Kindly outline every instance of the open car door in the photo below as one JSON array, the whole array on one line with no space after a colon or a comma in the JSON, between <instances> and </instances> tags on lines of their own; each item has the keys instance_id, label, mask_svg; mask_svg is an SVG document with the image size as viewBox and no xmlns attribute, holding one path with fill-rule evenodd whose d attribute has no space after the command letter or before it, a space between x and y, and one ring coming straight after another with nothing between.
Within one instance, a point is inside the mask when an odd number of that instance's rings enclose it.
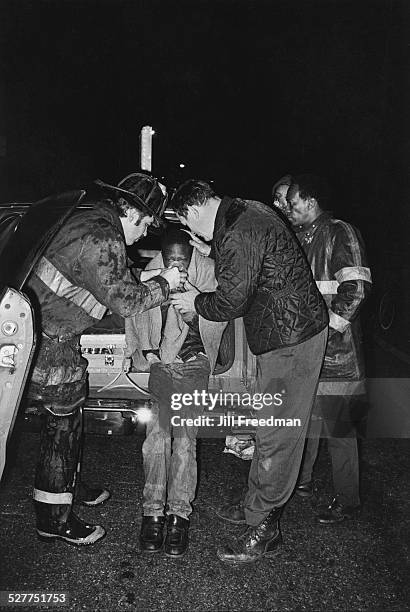
<instances>
[{"instance_id":1,"label":"open car door","mask_svg":"<svg viewBox=\"0 0 410 612\"><path fill-rule=\"evenodd\" d=\"M34 315L30 302L24 294L24 285L34 266L50 241L67 218L83 199L86 192L82 190L77 190L50 197L30 205L0 205L0 480L5 468L7 443L13 428L35 347Z\"/></svg>"}]
</instances>

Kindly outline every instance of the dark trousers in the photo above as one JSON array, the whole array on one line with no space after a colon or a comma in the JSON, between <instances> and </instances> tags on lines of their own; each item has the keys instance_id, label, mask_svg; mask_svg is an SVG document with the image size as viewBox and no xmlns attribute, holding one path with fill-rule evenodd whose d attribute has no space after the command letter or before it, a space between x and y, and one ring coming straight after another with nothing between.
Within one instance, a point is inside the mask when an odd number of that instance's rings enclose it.
<instances>
[{"instance_id":1,"label":"dark trousers","mask_svg":"<svg viewBox=\"0 0 410 612\"><path fill-rule=\"evenodd\" d=\"M358 448L356 434L351 421L331 420L325 417L332 415L346 415L350 413L348 406L352 401L350 397L336 396L319 396L316 401L323 405L323 416L317 416L313 417L310 424L299 477L299 483L303 484L312 481L314 464L318 453L320 438L326 438L328 450L331 458L334 493L341 503L351 506L360 505L359 484L359 467Z\"/></svg>"},{"instance_id":2,"label":"dark trousers","mask_svg":"<svg viewBox=\"0 0 410 612\"><path fill-rule=\"evenodd\" d=\"M275 394L280 392L282 399L282 406L265 406L256 414L259 419L273 417L277 419L300 420L300 425L293 426L280 424L271 426L258 426L256 434L256 447L249 474L248 491L244 502L246 521L248 525L257 525L269 514L272 509L282 507L289 499L294 489L300 468L309 421L325 350L328 332L327 328L314 337L298 345L279 349L257 357L257 392Z\"/></svg>"},{"instance_id":3,"label":"dark trousers","mask_svg":"<svg viewBox=\"0 0 410 612\"><path fill-rule=\"evenodd\" d=\"M29 388L29 398L42 406L43 422L40 437L40 445L35 478L33 498L37 502L38 520L40 515L59 522L65 522L71 509L82 444L82 406L85 401L87 390L86 360L82 358L79 346L79 338L75 337L63 342L55 341L42 337Z\"/></svg>"},{"instance_id":4,"label":"dark trousers","mask_svg":"<svg viewBox=\"0 0 410 612\"><path fill-rule=\"evenodd\" d=\"M35 501L48 505L51 518L58 522L66 522L71 509L81 451L82 435L82 411L78 408L75 412L67 416L59 416L49 413L43 415L43 425L40 437L40 448L36 471L33 497Z\"/></svg>"}]
</instances>

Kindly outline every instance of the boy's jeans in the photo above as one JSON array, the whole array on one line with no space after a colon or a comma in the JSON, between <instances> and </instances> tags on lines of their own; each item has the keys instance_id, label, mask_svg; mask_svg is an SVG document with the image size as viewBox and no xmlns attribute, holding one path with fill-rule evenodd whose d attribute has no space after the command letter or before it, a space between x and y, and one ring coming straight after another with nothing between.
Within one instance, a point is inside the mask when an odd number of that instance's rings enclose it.
<instances>
[{"instance_id":1,"label":"boy's jeans","mask_svg":"<svg viewBox=\"0 0 410 612\"><path fill-rule=\"evenodd\" d=\"M194 360L183 363L164 364L156 363L151 366L149 388L152 399L152 419L147 423L146 436L142 449L145 478L143 497L143 516L158 516L163 515L166 503L168 505L167 514L175 514L187 520L192 511L191 503L194 499L197 481L196 445L197 426L176 425L172 428L171 421L172 416L179 416L178 423L185 418L194 418L202 413L203 405L184 406L176 411L171 408L171 395L176 394L188 394L193 395L194 391L207 391L210 371L209 360L204 356L198 354ZM174 439L171 445L171 433Z\"/></svg>"}]
</instances>

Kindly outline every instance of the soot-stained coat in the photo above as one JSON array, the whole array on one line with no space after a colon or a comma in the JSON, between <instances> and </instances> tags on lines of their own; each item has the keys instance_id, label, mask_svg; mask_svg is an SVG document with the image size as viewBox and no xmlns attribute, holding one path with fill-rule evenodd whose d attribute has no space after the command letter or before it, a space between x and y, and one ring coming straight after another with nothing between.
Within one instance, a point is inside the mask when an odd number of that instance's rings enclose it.
<instances>
[{"instance_id":1,"label":"soot-stained coat","mask_svg":"<svg viewBox=\"0 0 410 612\"><path fill-rule=\"evenodd\" d=\"M168 298L169 284L160 276L143 283L129 269L123 230L119 216L108 201L95 202L90 209L79 211L71 217L59 231L36 266L29 280L27 290L34 305L42 336L39 340L39 348L32 377L32 386L36 387L36 396L54 404L62 400L61 407L80 402L85 393L85 373L87 362L81 356L79 349L79 336L97 320L102 318L107 309L123 317L134 315L161 304ZM66 388L67 384L71 385L71 391Z\"/></svg>"},{"instance_id":2,"label":"soot-stained coat","mask_svg":"<svg viewBox=\"0 0 410 612\"><path fill-rule=\"evenodd\" d=\"M360 323L360 310L371 289L371 274L367 262L363 242L359 231L351 225L324 212L308 226L298 233L298 237L310 263L314 277L328 307L330 323L329 335L324 362L320 378L319 392L324 395L351 395L365 390L361 383L364 379L364 364Z\"/></svg>"}]
</instances>

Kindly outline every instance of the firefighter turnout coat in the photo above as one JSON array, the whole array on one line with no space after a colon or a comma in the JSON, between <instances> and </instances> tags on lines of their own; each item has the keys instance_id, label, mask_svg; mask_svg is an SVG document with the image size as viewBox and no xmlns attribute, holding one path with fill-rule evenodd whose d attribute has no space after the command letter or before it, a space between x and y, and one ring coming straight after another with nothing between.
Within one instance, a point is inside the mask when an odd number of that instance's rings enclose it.
<instances>
[{"instance_id":1,"label":"firefighter turnout coat","mask_svg":"<svg viewBox=\"0 0 410 612\"><path fill-rule=\"evenodd\" d=\"M41 336L31 380L30 394L32 398L40 400L45 407L58 414L66 414L84 401L86 392L86 360L81 356L79 342L81 334L103 316L108 310L123 317L134 315L161 304L168 298L169 286L166 280L158 276L142 284L129 270L123 231L119 216L108 201L97 202L88 210L77 211L58 232L36 266L29 280L27 289L34 307Z\"/></svg>"},{"instance_id":2,"label":"firefighter turnout coat","mask_svg":"<svg viewBox=\"0 0 410 612\"><path fill-rule=\"evenodd\" d=\"M359 314L362 305L371 288L371 274L367 263L362 239L358 230L346 222L334 218L324 211L315 221L298 233L299 240L307 256L317 285L327 305L329 314L329 337L318 391L318 395L355 395L364 393L364 364Z\"/></svg>"}]
</instances>

